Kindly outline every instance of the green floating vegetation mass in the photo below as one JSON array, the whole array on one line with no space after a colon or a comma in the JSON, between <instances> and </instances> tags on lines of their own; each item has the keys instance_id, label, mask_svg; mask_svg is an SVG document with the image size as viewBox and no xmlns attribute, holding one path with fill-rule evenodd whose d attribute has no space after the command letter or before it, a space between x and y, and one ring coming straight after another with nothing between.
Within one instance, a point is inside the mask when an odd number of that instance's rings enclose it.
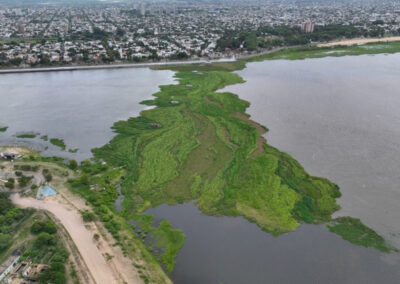
<instances>
[{"instance_id":1,"label":"green floating vegetation mass","mask_svg":"<svg viewBox=\"0 0 400 284\"><path fill-rule=\"evenodd\" d=\"M66 149L66 145L63 139L53 138L51 138L50 141L51 144L60 148L63 150L65 150Z\"/></svg>"},{"instance_id":2,"label":"green floating vegetation mass","mask_svg":"<svg viewBox=\"0 0 400 284\"><path fill-rule=\"evenodd\" d=\"M380 236L373 230L367 227L358 219L353 218L349 217L341 217L336 219L335 219L329 224L327 226L331 232L333 232L339 235L344 239L354 244L359 245L366 247L370 247L375 248L383 252L389 252L393 250L385 244L385 240Z\"/></svg>"},{"instance_id":3,"label":"green floating vegetation mass","mask_svg":"<svg viewBox=\"0 0 400 284\"><path fill-rule=\"evenodd\" d=\"M32 139L36 138L37 135L35 134L20 134L15 136L18 138L25 139Z\"/></svg>"},{"instance_id":4,"label":"green floating vegetation mass","mask_svg":"<svg viewBox=\"0 0 400 284\"><path fill-rule=\"evenodd\" d=\"M135 232L146 242L158 259L165 267L168 272L172 272L175 265L175 259L184 244L185 236L181 230L175 229L174 230L168 220L162 220L158 226L154 226L154 217L146 214L137 214L134 216L129 216L136 221ZM158 250L158 253L154 252Z\"/></svg>"},{"instance_id":5,"label":"green floating vegetation mass","mask_svg":"<svg viewBox=\"0 0 400 284\"><path fill-rule=\"evenodd\" d=\"M40 138L41 140L48 141L48 136L46 135L42 135Z\"/></svg>"},{"instance_id":6,"label":"green floating vegetation mass","mask_svg":"<svg viewBox=\"0 0 400 284\"><path fill-rule=\"evenodd\" d=\"M8 128L7 126L3 126L5 127L0 127L0 132L6 132Z\"/></svg>"},{"instance_id":7,"label":"green floating vegetation mass","mask_svg":"<svg viewBox=\"0 0 400 284\"><path fill-rule=\"evenodd\" d=\"M329 221L330 215L339 208L335 201L340 194L337 186L325 179L309 176L299 164L288 155L266 144L260 136L260 129L265 129L249 120L245 112L249 103L230 93L218 93L217 90L227 85L244 82L238 75L225 71L190 72L186 71L175 74L180 81L178 85L162 86L160 92L155 94L156 99L144 103L159 106L154 109L142 112L140 117L118 122L112 127L118 135L107 145L94 151L96 158L103 159L113 166L122 167L126 170L122 188L126 198L124 204L127 212L136 213L163 203L173 204L193 200L204 213L222 216L243 216L255 222L268 232L278 234L294 230L300 222L317 223Z\"/></svg>"}]
</instances>

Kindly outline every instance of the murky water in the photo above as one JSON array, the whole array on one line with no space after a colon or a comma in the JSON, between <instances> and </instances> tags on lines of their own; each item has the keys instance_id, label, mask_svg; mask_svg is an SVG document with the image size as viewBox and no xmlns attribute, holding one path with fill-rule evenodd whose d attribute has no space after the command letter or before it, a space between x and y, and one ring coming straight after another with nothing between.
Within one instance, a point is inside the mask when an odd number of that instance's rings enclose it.
<instances>
[{"instance_id":1,"label":"murky water","mask_svg":"<svg viewBox=\"0 0 400 284\"><path fill-rule=\"evenodd\" d=\"M378 283L400 283L400 258L398 254L385 255L375 250L355 246L342 239L338 236L329 232L326 226L302 225L294 232L276 237L260 230L258 226L242 218L203 216L199 211L196 206L191 203L174 206L163 205L145 212L155 216L156 223L165 218L169 220L174 228L181 228L186 235L185 244L178 255L175 270L170 276L175 283L195 284L214 283L239 284L250 283L254 284L275 283L347 283L351 284Z\"/></svg>"},{"instance_id":2,"label":"murky water","mask_svg":"<svg viewBox=\"0 0 400 284\"><path fill-rule=\"evenodd\" d=\"M400 111L400 54L390 55L332 58L298 61L272 61L248 64L248 68L238 72L247 82L243 84L228 87L224 91L230 91L251 102L248 112L254 120L263 123L271 130L265 135L269 143L293 155L312 174L327 177L341 186L343 197L338 201L343 208L339 214L357 217L386 237L393 244L400 247ZM177 283L400 283L400 255L396 253L389 255L382 254L374 250L355 246L328 231L324 226L303 225L297 231L275 238L241 218L220 218L201 215L194 205L190 203L173 207L164 205L149 211L159 220L168 218L174 227L182 229L187 236L185 244L178 257L175 270L170 277Z\"/></svg>"},{"instance_id":3,"label":"murky water","mask_svg":"<svg viewBox=\"0 0 400 284\"><path fill-rule=\"evenodd\" d=\"M114 122L138 115L146 107L139 104L142 100L149 99L153 93L158 92L158 85L172 84L174 72L169 71L154 71L147 68L141 69L127 69L84 71L58 72L19 74L0 75L0 126L10 126L6 133L0 133L0 144L16 144L27 145L43 151L44 155L54 155L73 158L80 160L91 157L91 149L108 143L114 135L111 128ZM47 142L40 139L40 135L46 135L50 138L59 138L64 139L68 149L79 149L76 154L63 151ZM14 135L29 132L40 133L36 139L19 139Z\"/></svg>"},{"instance_id":4,"label":"murky water","mask_svg":"<svg viewBox=\"0 0 400 284\"><path fill-rule=\"evenodd\" d=\"M265 136L270 144L293 155L305 168L311 174L326 177L339 185L343 194L339 201L342 208L338 215L347 215L359 218L365 223L376 230L400 249L400 54L316 59L298 61L269 61L248 64L248 68L238 73L248 82L241 85L231 86L226 89L251 102L248 112L254 120L266 125L270 130Z\"/></svg>"}]
</instances>

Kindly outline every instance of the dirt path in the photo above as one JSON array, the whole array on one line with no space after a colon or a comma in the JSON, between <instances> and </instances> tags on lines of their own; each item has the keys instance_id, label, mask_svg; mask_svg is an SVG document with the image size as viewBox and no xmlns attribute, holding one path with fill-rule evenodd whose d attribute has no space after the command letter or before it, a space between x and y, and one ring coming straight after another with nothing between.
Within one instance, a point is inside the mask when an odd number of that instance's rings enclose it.
<instances>
[{"instance_id":1,"label":"dirt path","mask_svg":"<svg viewBox=\"0 0 400 284\"><path fill-rule=\"evenodd\" d=\"M62 224L70 235L78 250L90 271L91 274L96 283L100 284L107 283L141 283L140 278L136 277L132 278L123 277L120 271L116 270L119 268L116 264L113 259L107 262L105 258L108 251L112 251L104 241L100 247L98 247L93 239L93 232L87 229L76 209L66 203L61 202L57 199L47 199L42 201L31 198L21 198L18 194L14 194L11 199L17 205L23 207L29 207L48 211L54 215Z\"/></svg>"},{"instance_id":2,"label":"dirt path","mask_svg":"<svg viewBox=\"0 0 400 284\"><path fill-rule=\"evenodd\" d=\"M355 39L347 40L332 42L323 44L319 44L316 46L321 47L329 47L343 45L343 46L346 45L346 46L350 45L363 44L372 43L385 42L389 42L400 41L400 36L396 36L398 37L377 38L373 38Z\"/></svg>"}]
</instances>

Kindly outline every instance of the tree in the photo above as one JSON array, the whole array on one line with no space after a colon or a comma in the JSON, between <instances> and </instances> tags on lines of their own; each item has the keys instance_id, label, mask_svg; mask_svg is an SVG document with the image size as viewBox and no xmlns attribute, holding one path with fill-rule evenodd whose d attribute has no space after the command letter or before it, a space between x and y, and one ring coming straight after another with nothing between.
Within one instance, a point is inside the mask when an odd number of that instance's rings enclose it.
<instances>
[{"instance_id":1,"label":"tree","mask_svg":"<svg viewBox=\"0 0 400 284\"><path fill-rule=\"evenodd\" d=\"M10 188L8 189L13 189L15 184L15 180L13 178L9 178L7 182L5 183L5 187Z\"/></svg>"},{"instance_id":2,"label":"tree","mask_svg":"<svg viewBox=\"0 0 400 284\"><path fill-rule=\"evenodd\" d=\"M55 236L45 232L41 232L43 233L40 233L36 240L35 239L34 246L35 248L40 249L44 247L45 246L51 246L55 245L56 241L57 240Z\"/></svg>"},{"instance_id":3,"label":"tree","mask_svg":"<svg viewBox=\"0 0 400 284\"><path fill-rule=\"evenodd\" d=\"M6 250L10 246L12 241L12 237L9 235L0 233L0 252L2 252Z\"/></svg>"},{"instance_id":4,"label":"tree","mask_svg":"<svg viewBox=\"0 0 400 284\"><path fill-rule=\"evenodd\" d=\"M78 165L79 164L75 161L77 160L70 160L69 163L69 168L73 170L77 169Z\"/></svg>"},{"instance_id":5,"label":"tree","mask_svg":"<svg viewBox=\"0 0 400 284\"><path fill-rule=\"evenodd\" d=\"M118 37L123 37L125 34L126 33L125 30L121 29L122 28L117 28L116 33Z\"/></svg>"},{"instance_id":6,"label":"tree","mask_svg":"<svg viewBox=\"0 0 400 284\"><path fill-rule=\"evenodd\" d=\"M52 180L52 175L48 169L44 169L43 168L42 173L46 181L49 182Z\"/></svg>"},{"instance_id":7,"label":"tree","mask_svg":"<svg viewBox=\"0 0 400 284\"><path fill-rule=\"evenodd\" d=\"M13 207L11 200L9 198L9 194L2 192L0 192L0 215L5 215L5 213Z\"/></svg>"},{"instance_id":8,"label":"tree","mask_svg":"<svg viewBox=\"0 0 400 284\"><path fill-rule=\"evenodd\" d=\"M82 219L86 222L90 222L95 220L95 216L94 213L91 212L86 210L87 211L82 212Z\"/></svg>"},{"instance_id":9,"label":"tree","mask_svg":"<svg viewBox=\"0 0 400 284\"><path fill-rule=\"evenodd\" d=\"M249 51L253 51L257 49L257 37L255 32L251 32L253 33L248 34L245 39L245 46Z\"/></svg>"},{"instance_id":10,"label":"tree","mask_svg":"<svg viewBox=\"0 0 400 284\"><path fill-rule=\"evenodd\" d=\"M57 227L55 223L51 221L37 221L33 223L31 227L31 233L34 234L38 234L43 232L53 235L51 234L55 234L57 231Z\"/></svg>"}]
</instances>

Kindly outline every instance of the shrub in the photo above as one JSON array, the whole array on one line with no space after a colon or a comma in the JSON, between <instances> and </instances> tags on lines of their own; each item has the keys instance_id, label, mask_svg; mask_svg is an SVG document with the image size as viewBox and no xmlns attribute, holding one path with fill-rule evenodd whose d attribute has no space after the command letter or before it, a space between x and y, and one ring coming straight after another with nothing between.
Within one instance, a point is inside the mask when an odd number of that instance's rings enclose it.
<instances>
[{"instance_id":1,"label":"shrub","mask_svg":"<svg viewBox=\"0 0 400 284\"><path fill-rule=\"evenodd\" d=\"M2 252L9 248L10 244L11 246L12 239L10 235L0 233L0 252Z\"/></svg>"},{"instance_id":2,"label":"shrub","mask_svg":"<svg viewBox=\"0 0 400 284\"><path fill-rule=\"evenodd\" d=\"M9 178L7 182L5 183L5 187L11 189L13 189L15 185L15 180L13 178Z\"/></svg>"},{"instance_id":3,"label":"shrub","mask_svg":"<svg viewBox=\"0 0 400 284\"><path fill-rule=\"evenodd\" d=\"M82 212L82 217L83 221L88 222L94 221L95 219L95 214L91 212L86 210L87 211Z\"/></svg>"},{"instance_id":4,"label":"shrub","mask_svg":"<svg viewBox=\"0 0 400 284\"><path fill-rule=\"evenodd\" d=\"M57 227L55 223L51 221L37 221L33 223L31 227L31 233L34 234L38 234L44 232L48 234L55 234L57 231Z\"/></svg>"},{"instance_id":5,"label":"shrub","mask_svg":"<svg viewBox=\"0 0 400 284\"><path fill-rule=\"evenodd\" d=\"M27 176L22 175L22 176L18 178L18 182L20 187L24 187L34 178L31 176L27 177Z\"/></svg>"},{"instance_id":6,"label":"shrub","mask_svg":"<svg viewBox=\"0 0 400 284\"><path fill-rule=\"evenodd\" d=\"M51 246L55 245L57 241L56 236L50 234L45 232L41 232L37 238L34 242L34 246L36 249L40 249L46 246Z\"/></svg>"},{"instance_id":7,"label":"shrub","mask_svg":"<svg viewBox=\"0 0 400 284\"><path fill-rule=\"evenodd\" d=\"M49 182L52 180L52 175L48 169L44 169L43 168L42 173L46 181Z\"/></svg>"},{"instance_id":8,"label":"shrub","mask_svg":"<svg viewBox=\"0 0 400 284\"><path fill-rule=\"evenodd\" d=\"M70 160L69 163L69 168L73 170L77 169L78 165L78 163L74 160Z\"/></svg>"}]
</instances>

